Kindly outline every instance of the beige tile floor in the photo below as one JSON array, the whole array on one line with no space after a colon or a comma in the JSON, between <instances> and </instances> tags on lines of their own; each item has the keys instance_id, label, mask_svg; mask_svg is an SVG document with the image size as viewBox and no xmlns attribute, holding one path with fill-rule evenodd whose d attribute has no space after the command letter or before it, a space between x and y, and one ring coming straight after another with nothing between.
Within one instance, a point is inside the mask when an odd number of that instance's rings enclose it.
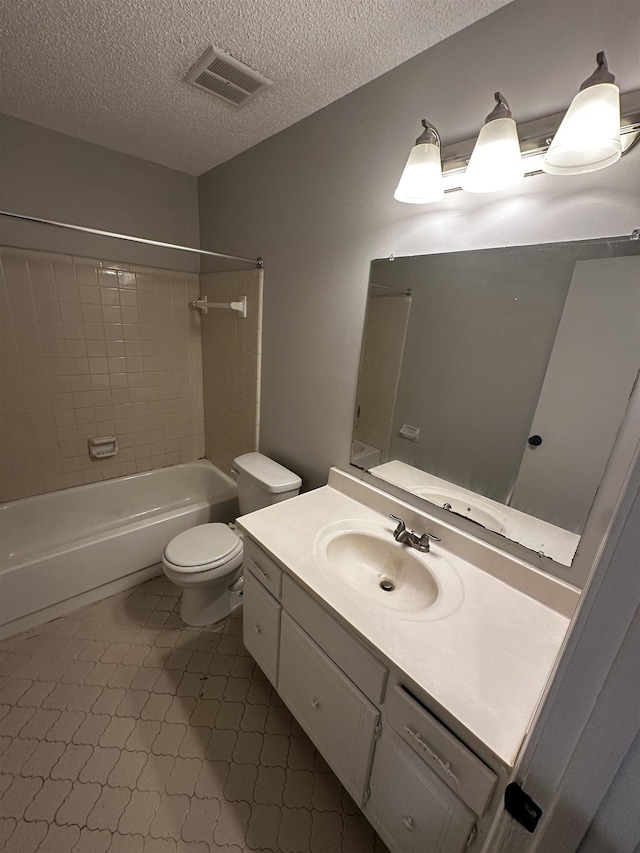
<instances>
[{"instance_id":1,"label":"beige tile floor","mask_svg":"<svg viewBox=\"0 0 640 853\"><path fill-rule=\"evenodd\" d=\"M178 617L179 590L162 577L0 643L0 849L6 853L190 853L257 851L288 853L386 853L386 849L245 650L241 638L241 613L207 629L186 628Z\"/></svg>"}]
</instances>

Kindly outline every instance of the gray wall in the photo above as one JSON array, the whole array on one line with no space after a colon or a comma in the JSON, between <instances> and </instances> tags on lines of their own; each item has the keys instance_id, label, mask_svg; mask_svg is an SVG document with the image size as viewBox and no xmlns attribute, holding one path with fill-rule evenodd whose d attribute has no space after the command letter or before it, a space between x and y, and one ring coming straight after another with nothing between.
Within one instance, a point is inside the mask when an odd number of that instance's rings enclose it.
<instances>
[{"instance_id":1,"label":"gray wall","mask_svg":"<svg viewBox=\"0 0 640 853\"><path fill-rule=\"evenodd\" d=\"M578 849L578 853L637 853L640 842L640 810L637 805L638 789L638 779L640 779L640 732L634 740L594 818Z\"/></svg>"},{"instance_id":2,"label":"gray wall","mask_svg":"<svg viewBox=\"0 0 640 853\"><path fill-rule=\"evenodd\" d=\"M4 115L0 115L0 209L115 232L196 247L198 243L197 179L189 175ZM188 271L199 271L199 256L143 246L0 217L0 244L44 251L50 251Z\"/></svg>"},{"instance_id":3,"label":"gray wall","mask_svg":"<svg viewBox=\"0 0 640 853\"><path fill-rule=\"evenodd\" d=\"M566 108L584 78L594 69L596 52L604 48L623 91L640 88L640 68L637 62L636 0L616 0L604 14L597 0L518 0L199 179L201 244L223 246L226 252L265 257L261 449L301 473L308 488L325 482L330 465L348 463L358 364L370 260L379 257L574 239L628 233L640 223L640 148L609 170L575 178L538 176L497 195L452 194L436 206L415 207L394 202L393 191L424 116L438 126L445 144L477 133L499 87L511 103L515 118L523 121Z\"/></svg>"},{"instance_id":4,"label":"gray wall","mask_svg":"<svg viewBox=\"0 0 640 853\"><path fill-rule=\"evenodd\" d=\"M578 849L578 853L621 853L625 851L636 853L640 844L640 810L638 806L638 779L640 779L640 733L638 733L618 771L589 828Z\"/></svg>"}]
</instances>

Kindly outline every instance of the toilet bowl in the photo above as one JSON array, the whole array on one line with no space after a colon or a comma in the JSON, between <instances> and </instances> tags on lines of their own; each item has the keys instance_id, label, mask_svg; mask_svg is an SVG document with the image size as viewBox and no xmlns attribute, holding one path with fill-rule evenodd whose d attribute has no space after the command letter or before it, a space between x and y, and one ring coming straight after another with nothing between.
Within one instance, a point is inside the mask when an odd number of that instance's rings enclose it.
<instances>
[{"instance_id":1,"label":"toilet bowl","mask_svg":"<svg viewBox=\"0 0 640 853\"><path fill-rule=\"evenodd\" d=\"M197 526L183 532L170 541L163 554L163 570L168 579L183 588L180 607L181 618L186 624L201 627L214 623L225 617L241 603L241 584L235 583L241 578L243 554L241 538L228 526L222 523L210 523Z\"/></svg>"},{"instance_id":2,"label":"toilet bowl","mask_svg":"<svg viewBox=\"0 0 640 853\"><path fill-rule=\"evenodd\" d=\"M241 536L228 525L221 523L209 523L190 528L173 538L165 548L162 559L163 570L167 578L183 589L179 615L187 625L202 627L217 622L229 615L242 601L242 570L243 552ZM297 495L301 485L301 478L257 451L236 458L234 462L238 475L238 495L241 514L246 514Z\"/></svg>"}]
</instances>

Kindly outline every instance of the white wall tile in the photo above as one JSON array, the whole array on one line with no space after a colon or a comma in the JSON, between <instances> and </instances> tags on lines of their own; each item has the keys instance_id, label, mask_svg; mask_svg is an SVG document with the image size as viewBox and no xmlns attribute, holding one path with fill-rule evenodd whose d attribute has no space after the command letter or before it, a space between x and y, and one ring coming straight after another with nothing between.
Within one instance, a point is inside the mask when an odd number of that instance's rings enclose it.
<instances>
[{"instance_id":1,"label":"white wall tile","mask_svg":"<svg viewBox=\"0 0 640 853\"><path fill-rule=\"evenodd\" d=\"M199 295L198 276L92 259L4 248L0 248L0 332L2 351L0 374L2 449L0 456L0 502L185 461L204 456L201 349L199 319L188 304ZM90 460L87 447L88 437L118 433L120 452L114 459ZM167 409L156 414L149 408L155 398ZM184 402L193 398L199 402L194 407Z\"/></svg>"},{"instance_id":2,"label":"white wall tile","mask_svg":"<svg viewBox=\"0 0 640 853\"><path fill-rule=\"evenodd\" d=\"M259 270L206 274L201 276L201 291L212 302L237 301L246 295L248 300L247 318L243 320L238 313L227 310L212 309L202 317L202 358L206 457L227 473L237 455L258 449L260 353L263 273ZM191 369L198 354L190 353ZM189 295L194 300L198 294Z\"/></svg>"}]
</instances>

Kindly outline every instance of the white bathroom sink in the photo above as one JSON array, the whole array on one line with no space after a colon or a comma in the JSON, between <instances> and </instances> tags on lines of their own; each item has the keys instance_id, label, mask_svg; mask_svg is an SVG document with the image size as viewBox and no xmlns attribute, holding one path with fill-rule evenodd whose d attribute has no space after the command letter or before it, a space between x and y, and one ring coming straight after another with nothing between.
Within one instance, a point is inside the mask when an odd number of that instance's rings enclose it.
<instances>
[{"instance_id":1,"label":"white bathroom sink","mask_svg":"<svg viewBox=\"0 0 640 853\"><path fill-rule=\"evenodd\" d=\"M380 526L359 521L351 528L349 522L338 522L325 527L316 538L314 550L319 566L327 578L350 596L354 596L367 606L397 618L419 621L442 618L457 609L464 597L463 588L458 575L445 557L434 552L424 553L396 542L392 535L393 525L386 531Z\"/></svg>"},{"instance_id":2,"label":"white bathroom sink","mask_svg":"<svg viewBox=\"0 0 640 853\"><path fill-rule=\"evenodd\" d=\"M388 541L366 532L350 531L331 537L326 545L326 557L342 580L364 595L378 600L387 607L404 611L411 610L420 610L431 606L439 596L437 582L425 562L416 556L419 552L414 552L392 540Z\"/></svg>"}]
</instances>

